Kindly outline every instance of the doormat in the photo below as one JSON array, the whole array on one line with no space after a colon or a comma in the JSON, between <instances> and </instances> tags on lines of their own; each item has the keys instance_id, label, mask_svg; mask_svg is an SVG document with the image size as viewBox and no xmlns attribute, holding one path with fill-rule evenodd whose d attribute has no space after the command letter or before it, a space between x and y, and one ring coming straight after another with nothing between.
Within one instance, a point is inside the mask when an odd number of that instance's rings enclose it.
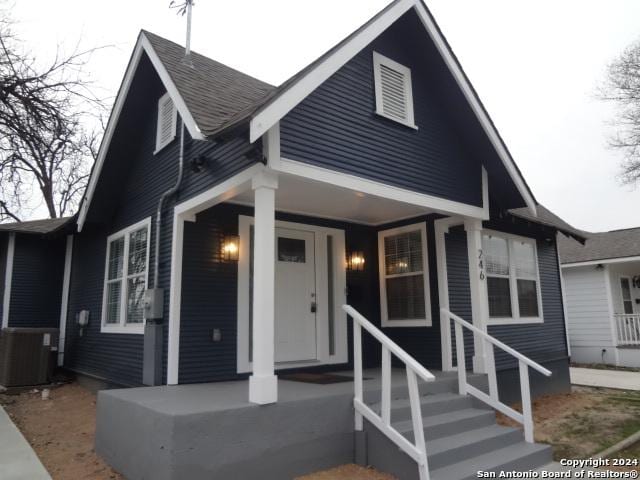
<instances>
[{"instance_id":1,"label":"doormat","mask_svg":"<svg viewBox=\"0 0 640 480\"><path fill-rule=\"evenodd\" d=\"M354 377L323 373L308 373L302 372L300 373L296 373L281 375L277 376L283 380L324 385L329 384L348 382L352 382Z\"/></svg>"}]
</instances>

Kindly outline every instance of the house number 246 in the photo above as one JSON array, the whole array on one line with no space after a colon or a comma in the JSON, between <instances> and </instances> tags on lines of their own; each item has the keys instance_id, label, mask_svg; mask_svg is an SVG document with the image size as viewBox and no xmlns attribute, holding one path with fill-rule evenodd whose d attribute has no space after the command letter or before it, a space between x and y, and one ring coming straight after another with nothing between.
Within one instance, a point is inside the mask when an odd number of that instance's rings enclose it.
<instances>
[{"instance_id":1,"label":"house number 246","mask_svg":"<svg viewBox=\"0 0 640 480\"><path fill-rule=\"evenodd\" d=\"M485 279L484 264L484 259L483 250L479 248L478 253L478 259L479 277L482 282Z\"/></svg>"}]
</instances>

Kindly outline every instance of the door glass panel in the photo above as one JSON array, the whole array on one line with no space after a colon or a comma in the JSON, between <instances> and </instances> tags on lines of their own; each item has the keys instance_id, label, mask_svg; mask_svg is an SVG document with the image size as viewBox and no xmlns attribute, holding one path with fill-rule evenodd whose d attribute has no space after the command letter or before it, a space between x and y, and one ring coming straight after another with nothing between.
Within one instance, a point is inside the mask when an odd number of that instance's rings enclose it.
<instances>
[{"instance_id":1,"label":"door glass panel","mask_svg":"<svg viewBox=\"0 0 640 480\"><path fill-rule=\"evenodd\" d=\"M633 303L631 299L631 293L630 282L628 278L621 278L620 281L623 304L624 314L633 314Z\"/></svg>"},{"instance_id":2,"label":"door glass panel","mask_svg":"<svg viewBox=\"0 0 640 480\"><path fill-rule=\"evenodd\" d=\"M278 237L278 261L283 262L302 263L306 263L306 242L302 239L295 239L283 237Z\"/></svg>"}]
</instances>

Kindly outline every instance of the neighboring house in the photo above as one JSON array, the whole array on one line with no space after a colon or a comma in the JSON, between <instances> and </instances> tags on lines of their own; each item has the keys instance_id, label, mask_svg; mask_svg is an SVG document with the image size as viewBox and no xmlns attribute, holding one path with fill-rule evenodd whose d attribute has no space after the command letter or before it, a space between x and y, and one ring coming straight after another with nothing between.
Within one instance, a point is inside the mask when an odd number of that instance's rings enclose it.
<instances>
[{"instance_id":1,"label":"neighboring house","mask_svg":"<svg viewBox=\"0 0 640 480\"><path fill-rule=\"evenodd\" d=\"M564 280L572 361L580 363L600 363L621 366L640 367L640 227L606 232L586 234L588 238L584 246L567 238L559 242Z\"/></svg>"},{"instance_id":2,"label":"neighboring house","mask_svg":"<svg viewBox=\"0 0 640 480\"><path fill-rule=\"evenodd\" d=\"M68 234L75 230L75 223L69 218L60 218L0 224L0 309L3 328L11 327L44 328L57 328L62 325L59 340L59 361L60 365L64 348L64 330L65 322L61 322L67 315L66 299L68 294L70 259L69 255L71 238Z\"/></svg>"},{"instance_id":3,"label":"neighboring house","mask_svg":"<svg viewBox=\"0 0 640 480\"><path fill-rule=\"evenodd\" d=\"M556 238L559 232L583 240L580 234L538 204L427 8L418 0L396 0L338 45L277 88L193 52L187 59L183 47L145 31L141 32L121 86L78 216L73 246L66 328L64 367L112 386L147 387L101 391L98 403L96 450L128 478L289 478L316 468L357 460L395 473L402 478L470 478L478 469L534 468L551 459L549 447L533 444L529 395L569 390L567 343ZM355 382L320 385L281 379L294 371L309 375L341 370L355 374ZM525 443L519 431L497 426L490 406L525 424ZM522 397L522 415L506 405Z\"/></svg>"}]
</instances>

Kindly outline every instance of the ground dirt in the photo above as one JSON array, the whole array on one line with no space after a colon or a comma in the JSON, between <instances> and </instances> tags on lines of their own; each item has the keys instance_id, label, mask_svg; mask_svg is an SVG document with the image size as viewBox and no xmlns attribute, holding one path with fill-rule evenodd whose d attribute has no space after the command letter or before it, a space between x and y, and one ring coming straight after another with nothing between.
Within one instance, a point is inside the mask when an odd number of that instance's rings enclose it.
<instances>
[{"instance_id":1,"label":"ground dirt","mask_svg":"<svg viewBox=\"0 0 640 480\"><path fill-rule=\"evenodd\" d=\"M395 480L395 478L387 474L381 473L369 468L366 468L355 465L345 465L339 467L324 471L296 478L295 480Z\"/></svg>"},{"instance_id":2,"label":"ground dirt","mask_svg":"<svg viewBox=\"0 0 640 480\"><path fill-rule=\"evenodd\" d=\"M34 391L17 395L0 395L0 402L31 445L54 480L74 480L78 479L97 480L122 480L123 478L109 467L95 454L94 447L96 395L76 384L67 384L51 390L49 399L43 401L41 391Z\"/></svg>"}]
</instances>

